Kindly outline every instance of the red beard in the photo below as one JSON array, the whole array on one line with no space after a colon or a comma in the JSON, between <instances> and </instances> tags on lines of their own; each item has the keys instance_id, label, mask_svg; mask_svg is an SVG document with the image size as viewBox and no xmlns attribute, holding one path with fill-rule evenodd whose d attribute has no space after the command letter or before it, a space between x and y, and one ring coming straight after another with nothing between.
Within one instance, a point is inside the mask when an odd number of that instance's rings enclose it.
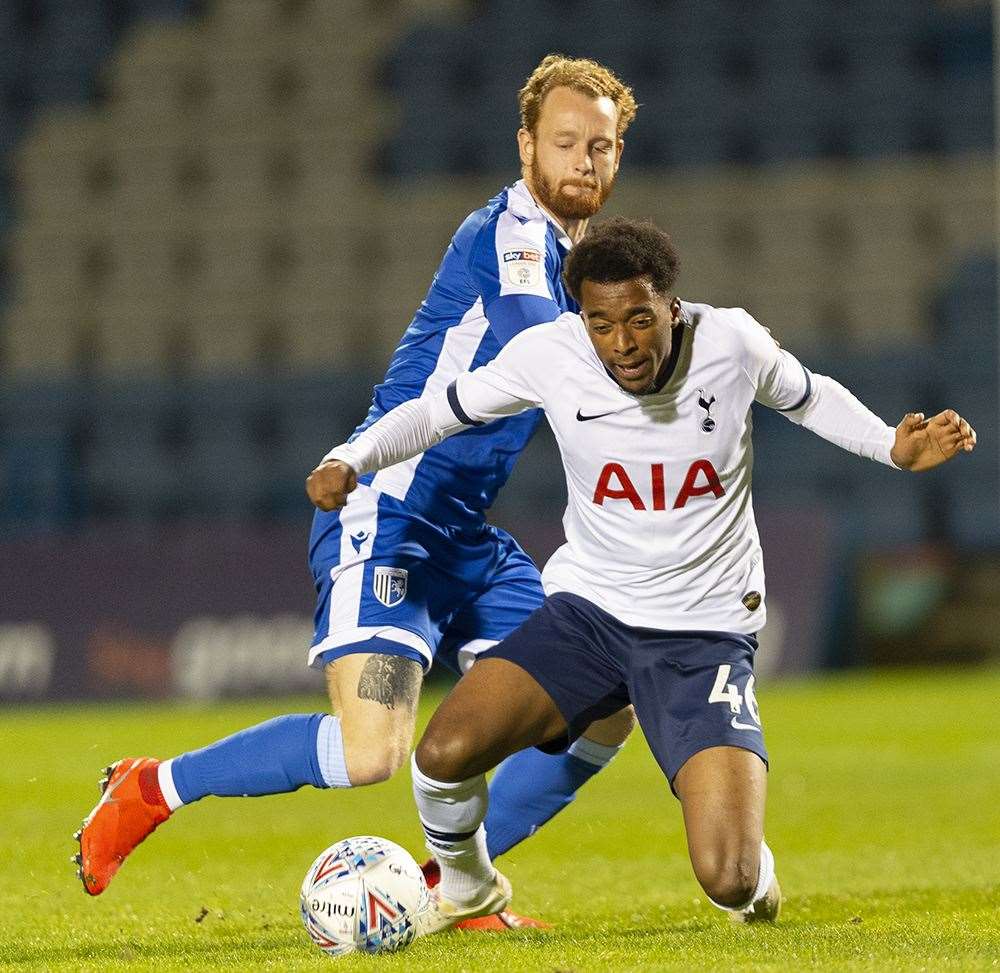
<instances>
[{"instance_id":1,"label":"red beard","mask_svg":"<svg viewBox=\"0 0 1000 973\"><path fill-rule=\"evenodd\" d=\"M563 181L554 191L551 184L541 171L536 158L531 167L532 184L539 202L559 219L568 220L580 220L589 218L599 211L610 194L614 183L613 179L604 185L598 181L596 186L588 187L579 182ZM574 195L567 195L562 188L568 185L576 185L580 191Z\"/></svg>"}]
</instances>

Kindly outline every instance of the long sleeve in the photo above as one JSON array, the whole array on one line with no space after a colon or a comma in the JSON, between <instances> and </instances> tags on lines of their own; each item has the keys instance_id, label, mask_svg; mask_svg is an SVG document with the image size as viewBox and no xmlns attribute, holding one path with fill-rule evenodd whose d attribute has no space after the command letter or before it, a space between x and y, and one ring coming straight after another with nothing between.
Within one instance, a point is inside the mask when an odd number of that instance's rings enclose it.
<instances>
[{"instance_id":1,"label":"long sleeve","mask_svg":"<svg viewBox=\"0 0 1000 973\"><path fill-rule=\"evenodd\" d=\"M339 460L348 464L360 475L386 468L420 453L467 426L452 411L446 394L407 401L387 413L350 442L337 446L324 457L324 461Z\"/></svg>"},{"instance_id":2,"label":"long sleeve","mask_svg":"<svg viewBox=\"0 0 1000 973\"><path fill-rule=\"evenodd\" d=\"M791 421L801 425L823 438L857 455L897 468L891 459L890 452L894 442L895 430L868 409L846 388L831 378L811 373L794 355L778 346L768 331L744 312L741 321L745 337L747 371L756 385L756 401L781 412Z\"/></svg>"},{"instance_id":3,"label":"long sleeve","mask_svg":"<svg viewBox=\"0 0 1000 973\"><path fill-rule=\"evenodd\" d=\"M532 336L518 336L495 360L470 373L464 373L442 393L410 400L389 411L350 442L336 446L323 460L339 460L348 464L359 475L384 469L419 454L456 432L536 407L541 404L539 396L529 388L523 367L526 360L530 361Z\"/></svg>"},{"instance_id":4,"label":"long sleeve","mask_svg":"<svg viewBox=\"0 0 1000 973\"><path fill-rule=\"evenodd\" d=\"M895 439L895 430L872 412L841 384L826 376L810 374L811 389L807 401L798 409L784 413L788 418L838 446L855 454L897 468L890 455Z\"/></svg>"}]
</instances>

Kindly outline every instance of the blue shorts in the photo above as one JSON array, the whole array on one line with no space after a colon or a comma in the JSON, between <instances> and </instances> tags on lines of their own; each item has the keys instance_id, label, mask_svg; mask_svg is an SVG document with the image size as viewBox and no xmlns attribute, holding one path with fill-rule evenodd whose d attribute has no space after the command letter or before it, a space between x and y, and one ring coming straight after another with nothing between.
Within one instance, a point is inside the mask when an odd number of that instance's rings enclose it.
<instances>
[{"instance_id":1,"label":"blue shorts","mask_svg":"<svg viewBox=\"0 0 1000 973\"><path fill-rule=\"evenodd\" d=\"M457 672L465 671L478 654L513 632L545 600L536 565L509 534L490 525L462 528L432 523L407 511L403 503L362 485L352 494L332 528L326 530L310 557L318 595L315 622L315 633L309 656L309 664L318 667L346 654L372 651L405 656L421 663L426 671L436 658Z\"/></svg>"},{"instance_id":2,"label":"blue shorts","mask_svg":"<svg viewBox=\"0 0 1000 973\"><path fill-rule=\"evenodd\" d=\"M756 753L766 765L768 760L754 690L753 659L757 644L753 635L705 631L665 631L627 626L586 599L567 593L555 593L518 630L480 657L509 659L530 674L552 698L568 725L567 737L545 743L540 748L551 752L563 749L593 721L610 715L631 702L654 756L671 784L683 764L698 751L717 746L734 746Z\"/></svg>"}]
</instances>

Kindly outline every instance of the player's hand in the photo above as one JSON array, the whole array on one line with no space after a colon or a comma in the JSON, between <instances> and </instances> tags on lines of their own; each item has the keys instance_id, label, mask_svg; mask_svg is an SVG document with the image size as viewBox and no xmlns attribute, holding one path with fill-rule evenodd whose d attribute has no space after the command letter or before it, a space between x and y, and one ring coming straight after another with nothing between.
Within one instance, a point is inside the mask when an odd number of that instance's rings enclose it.
<instances>
[{"instance_id":1,"label":"player's hand","mask_svg":"<svg viewBox=\"0 0 1000 973\"><path fill-rule=\"evenodd\" d=\"M895 442L890 454L894 463L901 468L916 472L931 469L951 459L961 452L971 452L976 445L977 435L968 422L952 410L946 410L926 420L923 413L908 413L896 428Z\"/></svg>"},{"instance_id":2,"label":"player's hand","mask_svg":"<svg viewBox=\"0 0 1000 973\"><path fill-rule=\"evenodd\" d=\"M306 482L306 491L312 503L321 510L328 512L341 509L347 503L347 495L357 488L357 473L347 464L338 460L330 460L322 463L308 475Z\"/></svg>"}]
</instances>

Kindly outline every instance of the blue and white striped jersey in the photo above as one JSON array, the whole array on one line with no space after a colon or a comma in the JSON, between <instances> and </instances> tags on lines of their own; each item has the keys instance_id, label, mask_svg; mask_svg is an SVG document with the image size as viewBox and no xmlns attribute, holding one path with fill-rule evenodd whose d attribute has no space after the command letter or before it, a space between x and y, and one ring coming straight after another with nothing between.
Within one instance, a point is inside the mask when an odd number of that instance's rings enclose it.
<instances>
[{"instance_id":1,"label":"blue and white striped jersey","mask_svg":"<svg viewBox=\"0 0 1000 973\"><path fill-rule=\"evenodd\" d=\"M492 360L508 340L528 327L558 318L561 313L578 308L561 281L563 261L572 243L562 229L537 205L523 181L517 181L467 217L453 237L426 296L393 355L383 382L375 387L372 406L354 437L401 402L443 392L458 376ZM456 435L409 460L362 479L381 493L405 502L406 510L438 523L459 526L480 524L540 419L540 411L535 410ZM313 544L323 530L325 514L319 513L313 530Z\"/></svg>"}]
</instances>

